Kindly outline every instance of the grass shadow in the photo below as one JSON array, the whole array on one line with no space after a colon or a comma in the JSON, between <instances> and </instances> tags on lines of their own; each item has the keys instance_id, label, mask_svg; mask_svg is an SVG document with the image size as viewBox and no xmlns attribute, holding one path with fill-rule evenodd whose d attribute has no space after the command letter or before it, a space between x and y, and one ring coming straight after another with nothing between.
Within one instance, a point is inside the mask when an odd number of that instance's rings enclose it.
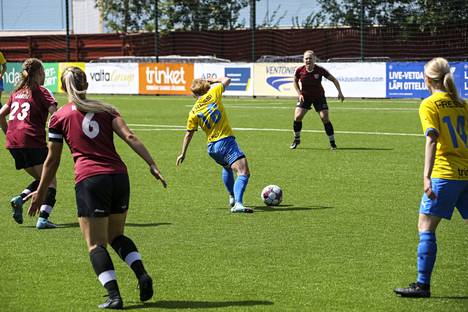
<instances>
[{"instance_id":1,"label":"grass shadow","mask_svg":"<svg viewBox=\"0 0 468 312\"><path fill-rule=\"evenodd\" d=\"M154 227L164 225L172 225L172 223L126 223L125 226L132 227ZM78 228L80 223L76 222L71 222L73 223L56 223L57 228L54 229L66 228ZM34 225L30 225L26 226L23 227L27 228L36 228L36 226ZM52 230L54 230L53 229L49 229Z\"/></svg>"},{"instance_id":2,"label":"grass shadow","mask_svg":"<svg viewBox=\"0 0 468 312\"><path fill-rule=\"evenodd\" d=\"M168 223L164 222L162 223L126 223L125 226L132 227L155 227L165 225L172 225L172 223Z\"/></svg>"},{"instance_id":3,"label":"grass shadow","mask_svg":"<svg viewBox=\"0 0 468 312\"><path fill-rule=\"evenodd\" d=\"M468 300L468 296L431 296L431 299L442 299L446 300L444 299L457 300Z\"/></svg>"},{"instance_id":4,"label":"grass shadow","mask_svg":"<svg viewBox=\"0 0 468 312\"><path fill-rule=\"evenodd\" d=\"M262 305L273 305L274 303L270 301L251 300L237 301L199 301L177 300L163 300L151 303L131 305L124 307L125 310L138 309L153 308L176 309L208 309L213 308L238 307L242 307Z\"/></svg>"},{"instance_id":5,"label":"grass shadow","mask_svg":"<svg viewBox=\"0 0 468 312\"><path fill-rule=\"evenodd\" d=\"M314 210L331 209L335 207L327 206L321 206L301 207L297 207L293 205L284 205L272 206L268 206L262 205L264 206L248 206L254 209L255 211L270 212L274 212L295 211L299 211Z\"/></svg>"},{"instance_id":6,"label":"grass shadow","mask_svg":"<svg viewBox=\"0 0 468 312\"><path fill-rule=\"evenodd\" d=\"M313 150L322 151L339 152L340 150L359 151L386 151L395 150L392 148L382 148L362 147L339 147L335 150L331 151L330 148L326 148L306 147L299 147L295 150Z\"/></svg>"}]
</instances>

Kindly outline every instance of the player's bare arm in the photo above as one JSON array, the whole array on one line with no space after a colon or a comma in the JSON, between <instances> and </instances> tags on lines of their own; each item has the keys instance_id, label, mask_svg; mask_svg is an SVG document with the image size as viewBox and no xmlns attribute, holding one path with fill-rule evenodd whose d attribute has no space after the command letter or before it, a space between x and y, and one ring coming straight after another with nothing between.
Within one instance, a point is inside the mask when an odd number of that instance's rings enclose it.
<instances>
[{"instance_id":1,"label":"player's bare arm","mask_svg":"<svg viewBox=\"0 0 468 312\"><path fill-rule=\"evenodd\" d=\"M54 179L55 175L60 164L61 155L62 153L63 143L55 142L48 142L48 154L46 159L44 163L41 177L39 185L36 192L32 192L25 200L32 198L28 212L29 216L33 216L39 211L41 206L44 201L47 194L48 188L51 184Z\"/></svg>"},{"instance_id":2,"label":"player's bare arm","mask_svg":"<svg viewBox=\"0 0 468 312\"><path fill-rule=\"evenodd\" d=\"M298 95L298 98L299 102L303 102L304 100L299 84L299 79L296 77L294 77L293 84L296 91Z\"/></svg>"},{"instance_id":3,"label":"player's bare arm","mask_svg":"<svg viewBox=\"0 0 468 312\"><path fill-rule=\"evenodd\" d=\"M190 143L195 132L196 131L191 130L187 130L183 140L182 149L181 153L178 157L176 161L176 165L178 166L184 161L187 150Z\"/></svg>"},{"instance_id":4,"label":"player's bare arm","mask_svg":"<svg viewBox=\"0 0 468 312\"><path fill-rule=\"evenodd\" d=\"M115 117L112 124L114 132L121 138L147 163L150 168L150 172L156 179L160 180L164 188L168 187L165 179L159 170L153 158L149 152L146 147L132 131L128 127L124 120L120 117Z\"/></svg>"},{"instance_id":5,"label":"player's bare arm","mask_svg":"<svg viewBox=\"0 0 468 312\"><path fill-rule=\"evenodd\" d=\"M207 81L211 84L215 83L219 83L223 84L224 87L226 87L230 84L231 80L230 78L224 77L218 77L220 78L212 79L207 79Z\"/></svg>"},{"instance_id":6,"label":"player's bare arm","mask_svg":"<svg viewBox=\"0 0 468 312\"><path fill-rule=\"evenodd\" d=\"M338 92L338 99L342 102L344 101L344 97L341 90L341 87L338 80L332 75L330 74L327 78L329 80L334 84Z\"/></svg>"}]
</instances>

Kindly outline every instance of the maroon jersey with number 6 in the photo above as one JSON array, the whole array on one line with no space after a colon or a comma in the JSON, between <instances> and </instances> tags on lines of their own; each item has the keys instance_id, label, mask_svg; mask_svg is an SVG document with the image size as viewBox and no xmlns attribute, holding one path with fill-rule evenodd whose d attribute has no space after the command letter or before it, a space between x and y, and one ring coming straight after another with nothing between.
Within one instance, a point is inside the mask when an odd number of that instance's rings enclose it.
<instances>
[{"instance_id":1,"label":"maroon jersey with number 6","mask_svg":"<svg viewBox=\"0 0 468 312\"><path fill-rule=\"evenodd\" d=\"M46 141L46 133L45 129L50 106L57 106L57 102L48 89L41 86L34 90L29 90L21 89L11 94L6 104L9 108L8 129L6 135L6 148L43 148L47 146Z\"/></svg>"},{"instance_id":2,"label":"maroon jersey with number 6","mask_svg":"<svg viewBox=\"0 0 468 312\"><path fill-rule=\"evenodd\" d=\"M113 119L119 116L118 112L112 113L102 112L98 113L84 112L79 111L73 103L69 103L52 115L49 124L49 140L63 142L64 138L71 151L75 164L75 182L77 183L88 177L104 174L116 174L127 173L127 168L116 151L113 140L113 132L112 123Z\"/></svg>"},{"instance_id":3,"label":"maroon jersey with number 6","mask_svg":"<svg viewBox=\"0 0 468 312\"><path fill-rule=\"evenodd\" d=\"M308 72L305 65L301 66L296 69L295 76L301 83L301 93L304 97L311 98L324 97L324 90L321 83L323 77L327 78L330 74L326 69L322 67L315 64L313 70L310 72Z\"/></svg>"}]
</instances>

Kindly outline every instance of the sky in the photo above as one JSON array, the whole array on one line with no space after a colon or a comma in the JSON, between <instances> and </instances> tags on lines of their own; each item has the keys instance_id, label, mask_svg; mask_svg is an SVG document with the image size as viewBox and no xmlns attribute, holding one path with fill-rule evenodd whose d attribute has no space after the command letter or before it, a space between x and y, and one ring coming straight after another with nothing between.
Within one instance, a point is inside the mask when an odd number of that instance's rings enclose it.
<instances>
[{"instance_id":1,"label":"sky","mask_svg":"<svg viewBox=\"0 0 468 312\"><path fill-rule=\"evenodd\" d=\"M0 0L0 30L65 30L65 20L63 12L65 12L64 0ZM318 8L316 0L261 0L256 3L257 19L256 17L257 25L261 24L265 21L266 13L269 12L270 19L275 10L279 8L280 16L285 13L285 17L281 21L279 26L287 27L292 25L292 18L298 16L300 21L304 20L311 12L317 12ZM250 7L241 10L239 21L244 21L245 26L250 27Z\"/></svg>"}]
</instances>

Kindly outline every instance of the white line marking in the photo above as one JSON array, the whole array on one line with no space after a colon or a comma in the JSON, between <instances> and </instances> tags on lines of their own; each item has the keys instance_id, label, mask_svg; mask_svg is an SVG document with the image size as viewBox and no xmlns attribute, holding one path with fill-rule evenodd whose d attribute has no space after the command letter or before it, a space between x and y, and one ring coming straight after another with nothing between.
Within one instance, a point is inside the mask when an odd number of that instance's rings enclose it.
<instances>
[{"instance_id":1,"label":"white line marking","mask_svg":"<svg viewBox=\"0 0 468 312\"><path fill-rule=\"evenodd\" d=\"M139 131L186 131L186 126L170 125L159 125L137 124L129 124L130 127L137 127L132 130ZM423 134L403 133L379 132L357 131L335 131L335 133L342 134L370 135L395 136L405 136L420 137L424 136ZM257 131L280 132L292 132L291 129L263 128L233 128L233 130L238 131ZM306 129L301 132L314 133L323 133L325 130L308 130ZM143 127L145 128L138 128Z\"/></svg>"},{"instance_id":2,"label":"white line marking","mask_svg":"<svg viewBox=\"0 0 468 312\"><path fill-rule=\"evenodd\" d=\"M336 110L362 110L367 111L365 110L374 111L409 111L413 112L414 111L418 111L418 108L392 108L384 107L386 108L370 107L369 108L363 107L337 107L331 106L330 109L331 111ZM282 106L268 106L267 104L263 106L252 106L244 105L246 106L240 105L230 105L228 104L224 106L229 109L231 108L240 109L281 109L294 110L296 106L290 106L286 107ZM193 105L184 105L187 107L193 107Z\"/></svg>"}]
</instances>

